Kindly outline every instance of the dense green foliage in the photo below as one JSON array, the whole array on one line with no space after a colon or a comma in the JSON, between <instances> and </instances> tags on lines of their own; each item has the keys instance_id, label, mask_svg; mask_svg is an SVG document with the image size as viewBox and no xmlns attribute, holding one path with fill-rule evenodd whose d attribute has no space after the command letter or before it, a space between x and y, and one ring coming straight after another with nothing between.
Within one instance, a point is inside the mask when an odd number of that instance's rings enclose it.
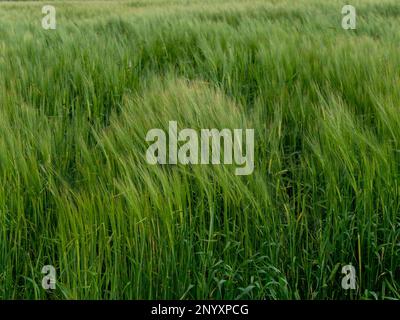
<instances>
[{"instance_id":1,"label":"dense green foliage","mask_svg":"<svg viewBox=\"0 0 400 320\"><path fill-rule=\"evenodd\" d=\"M397 1L353 1L357 9L357 30L343 30L341 25L343 1L332 1L146 0L118 2L53 2L57 10L57 30L42 30L42 2L9 2L0 4L0 298L108 299L189 298L234 299L317 299L400 298L400 54L400 6ZM170 120L177 120L180 128L255 128L255 171L250 176L235 176L230 165L189 166L179 165L150 166L145 159L147 130L167 127ZM41 268L49 263L57 268L57 289L50 293L41 288ZM341 267L350 263L356 267L358 290L348 291L341 288Z\"/></svg>"}]
</instances>

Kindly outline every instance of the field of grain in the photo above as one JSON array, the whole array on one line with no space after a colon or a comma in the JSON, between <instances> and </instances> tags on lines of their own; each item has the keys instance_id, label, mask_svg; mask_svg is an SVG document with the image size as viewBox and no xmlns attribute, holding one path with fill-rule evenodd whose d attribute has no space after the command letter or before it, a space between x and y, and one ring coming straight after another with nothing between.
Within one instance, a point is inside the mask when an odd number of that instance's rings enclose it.
<instances>
[{"instance_id":1,"label":"field of grain","mask_svg":"<svg viewBox=\"0 0 400 320\"><path fill-rule=\"evenodd\" d=\"M106 1L0 2L0 299L400 299L400 4L395 0L356 0L351 4L357 8L357 30L344 30L341 25L343 1L289 0L144 0L136 1ZM153 128L166 128L172 119L182 128L254 128L254 173L236 177L230 165L149 165L146 161L146 133ZM57 10L57 30L43 30L41 23L44 4L52 4ZM57 272L56 290L44 290L41 285L44 265L53 265ZM342 267L351 264L356 268L357 289L342 289Z\"/></svg>"}]
</instances>

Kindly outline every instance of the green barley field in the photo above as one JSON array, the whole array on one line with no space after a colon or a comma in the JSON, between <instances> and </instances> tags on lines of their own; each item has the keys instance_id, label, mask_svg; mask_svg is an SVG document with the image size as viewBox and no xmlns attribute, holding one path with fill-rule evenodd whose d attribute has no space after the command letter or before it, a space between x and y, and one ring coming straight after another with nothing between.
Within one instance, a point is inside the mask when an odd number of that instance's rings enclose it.
<instances>
[{"instance_id":1,"label":"green barley field","mask_svg":"<svg viewBox=\"0 0 400 320\"><path fill-rule=\"evenodd\" d=\"M400 3L396 0L355 0L351 3L357 10L357 30L342 29L344 0L140 0L136 1L110 1L0 2L0 299L400 299ZM180 128L254 128L254 173L237 177L231 165L150 165L146 160L146 133L153 128L166 128L173 119ZM56 30L42 29L42 6L49 4L56 8ZM56 290L43 290L41 269L48 264L56 269ZM342 289L343 267L351 264L356 270L356 289Z\"/></svg>"}]
</instances>

